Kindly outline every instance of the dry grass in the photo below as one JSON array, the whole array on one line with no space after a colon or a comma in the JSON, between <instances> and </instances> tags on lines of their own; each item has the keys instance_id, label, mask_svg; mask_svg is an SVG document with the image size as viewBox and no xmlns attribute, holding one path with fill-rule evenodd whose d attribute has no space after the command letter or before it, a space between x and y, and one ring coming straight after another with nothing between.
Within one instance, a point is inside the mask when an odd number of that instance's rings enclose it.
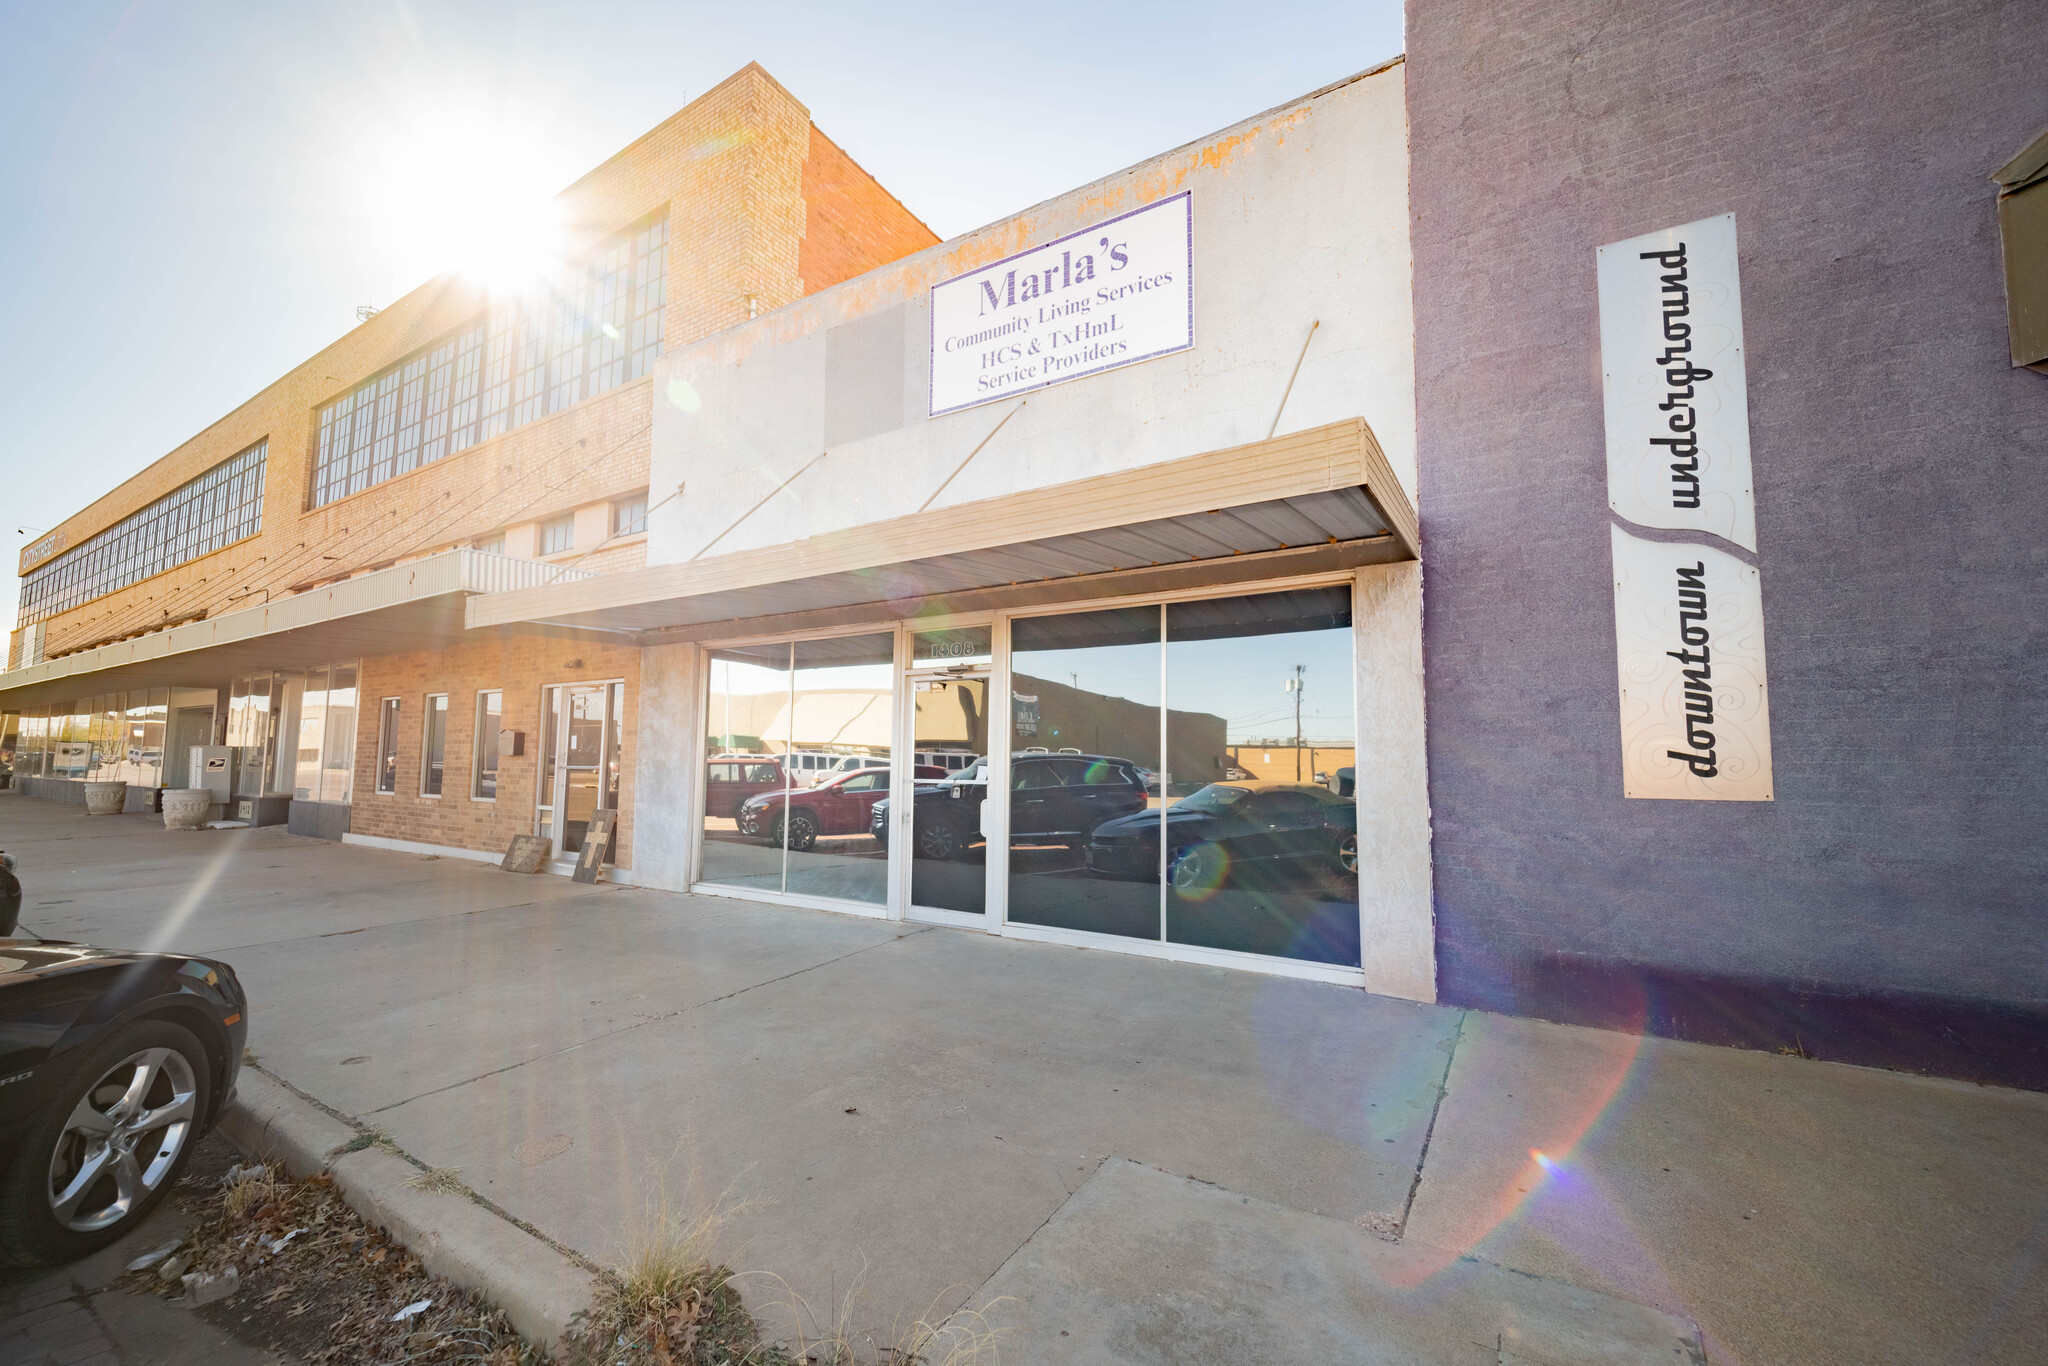
<instances>
[{"instance_id":1,"label":"dry grass","mask_svg":"<svg viewBox=\"0 0 2048 1366\"><path fill-rule=\"evenodd\" d=\"M796 1340L792 1347L778 1344L769 1354L754 1358L765 1366L779 1366L783 1361L811 1366L999 1366L1001 1342L1009 1331L991 1324L988 1314L1007 1299L992 1300L977 1310L942 1311L941 1305L953 1295L953 1287L937 1296L924 1312L905 1327L900 1321L882 1334L888 1341L878 1342L875 1334L858 1326L866 1314L866 1264L834 1307L832 1324L821 1326L811 1304L776 1276L783 1295L775 1304L795 1324Z\"/></svg>"},{"instance_id":2,"label":"dry grass","mask_svg":"<svg viewBox=\"0 0 2048 1366\"><path fill-rule=\"evenodd\" d=\"M406 1181L407 1188L432 1193L465 1196L469 1194L469 1189L461 1179L462 1167L430 1167L409 1176Z\"/></svg>"},{"instance_id":3,"label":"dry grass","mask_svg":"<svg viewBox=\"0 0 2048 1366\"><path fill-rule=\"evenodd\" d=\"M195 1272L218 1274L235 1267L241 1287L228 1305L245 1328L285 1358L320 1366L396 1366L542 1366L546 1356L517 1335L503 1314L478 1296L428 1274L416 1258L381 1229L368 1227L341 1199L331 1177L324 1173L296 1182L275 1166L215 1166L209 1175L196 1159L178 1186L177 1198L194 1221L181 1250ZM183 1289L149 1269L129 1274L131 1288L168 1297ZM429 1310L402 1322L391 1321L396 1308L420 1300L430 1301Z\"/></svg>"},{"instance_id":4,"label":"dry grass","mask_svg":"<svg viewBox=\"0 0 2048 1366\"><path fill-rule=\"evenodd\" d=\"M230 1178L222 1189L221 1206L228 1219L238 1219L277 1200L283 1187L284 1178L280 1168L272 1164L262 1164L231 1169Z\"/></svg>"},{"instance_id":5,"label":"dry grass","mask_svg":"<svg viewBox=\"0 0 2048 1366\"><path fill-rule=\"evenodd\" d=\"M344 1143L329 1151L328 1158L364 1150L375 1147L394 1152L400 1151L394 1139L386 1132L377 1128L366 1128Z\"/></svg>"},{"instance_id":6,"label":"dry grass","mask_svg":"<svg viewBox=\"0 0 2048 1366\"><path fill-rule=\"evenodd\" d=\"M598 1293L581 1333L573 1340L572 1363L654 1363L658 1366L711 1366L715 1363L765 1363L756 1325L744 1308L729 1269L713 1259L717 1235L744 1206L723 1198L698 1215L681 1215L669 1200L665 1188L658 1190L641 1228L629 1237L619 1268L600 1277Z\"/></svg>"}]
</instances>

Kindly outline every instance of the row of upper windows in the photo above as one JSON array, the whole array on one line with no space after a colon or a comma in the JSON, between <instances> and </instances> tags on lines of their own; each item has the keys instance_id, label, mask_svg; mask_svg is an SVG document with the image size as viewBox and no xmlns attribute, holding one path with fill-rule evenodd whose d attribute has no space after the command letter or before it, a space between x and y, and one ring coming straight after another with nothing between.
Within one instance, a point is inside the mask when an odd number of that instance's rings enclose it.
<instances>
[{"instance_id":1,"label":"row of upper windows","mask_svg":"<svg viewBox=\"0 0 2048 1366\"><path fill-rule=\"evenodd\" d=\"M667 238L665 214L611 238L571 283L547 296L507 300L464 328L392 366L319 410L309 506L320 507L646 375L662 350Z\"/></svg>"},{"instance_id":2,"label":"row of upper windows","mask_svg":"<svg viewBox=\"0 0 2048 1366\"><path fill-rule=\"evenodd\" d=\"M23 577L18 624L23 628L253 535L260 531L268 441L244 450Z\"/></svg>"},{"instance_id":3,"label":"row of upper windows","mask_svg":"<svg viewBox=\"0 0 2048 1366\"><path fill-rule=\"evenodd\" d=\"M612 501L604 507L606 529L598 544L584 547L587 553L609 542L645 533L648 509L647 495L644 490ZM577 548L576 532L577 514L571 511L546 518L533 525L533 556L543 558L571 552ZM474 542L476 549L499 554L516 553L507 532L502 530Z\"/></svg>"},{"instance_id":4,"label":"row of upper windows","mask_svg":"<svg viewBox=\"0 0 2048 1366\"><path fill-rule=\"evenodd\" d=\"M321 506L642 376L662 352L667 233L665 213L609 240L570 289L545 301L511 301L454 335L400 362L319 411L310 506ZM17 625L25 628L260 532L268 440L256 444L24 576ZM644 531L645 495L633 514L630 499L614 505L613 537ZM573 521L564 531L554 520L542 528L543 556L573 548Z\"/></svg>"}]
</instances>

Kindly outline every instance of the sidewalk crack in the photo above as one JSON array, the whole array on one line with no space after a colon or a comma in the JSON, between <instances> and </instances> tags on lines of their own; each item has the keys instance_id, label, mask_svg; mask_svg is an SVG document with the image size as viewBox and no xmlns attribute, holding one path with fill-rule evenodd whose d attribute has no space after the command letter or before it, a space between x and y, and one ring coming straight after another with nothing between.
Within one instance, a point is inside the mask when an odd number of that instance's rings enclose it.
<instances>
[{"instance_id":1,"label":"sidewalk crack","mask_svg":"<svg viewBox=\"0 0 2048 1366\"><path fill-rule=\"evenodd\" d=\"M1443 1072L1438 1082L1429 1120L1418 1154L1414 1171L1393 1236L1396 1242L1403 1238L1413 1205L1418 1194L1435 1128L1448 1088L1448 1080L1470 1011L1461 1009L1446 1057Z\"/></svg>"}]
</instances>

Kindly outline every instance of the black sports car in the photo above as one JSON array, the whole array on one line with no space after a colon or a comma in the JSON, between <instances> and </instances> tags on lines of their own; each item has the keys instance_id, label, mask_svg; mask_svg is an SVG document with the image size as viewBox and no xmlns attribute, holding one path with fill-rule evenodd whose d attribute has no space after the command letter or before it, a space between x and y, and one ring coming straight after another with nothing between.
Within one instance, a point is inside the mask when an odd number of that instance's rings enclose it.
<instances>
[{"instance_id":1,"label":"black sports car","mask_svg":"<svg viewBox=\"0 0 2048 1366\"><path fill-rule=\"evenodd\" d=\"M1357 865L1357 819L1355 802L1316 785L1244 783L1214 783L1173 804L1165 813L1167 875L1176 891L1195 895L1236 879L1287 884L1355 874ZM1107 822L1095 830L1086 850L1090 869L1112 877L1149 881L1159 875L1161 818L1157 811L1146 811Z\"/></svg>"},{"instance_id":2,"label":"black sports car","mask_svg":"<svg viewBox=\"0 0 2048 1366\"><path fill-rule=\"evenodd\" d=\"M167 953L109 951L73 943L0 938L0 1266L24 1266L83 1257L133 1228L168 1191L201 1136L215 1125L236 1084L246 1033L246 994L230 967L214 960Z\"/></svg>"}]
</instances>

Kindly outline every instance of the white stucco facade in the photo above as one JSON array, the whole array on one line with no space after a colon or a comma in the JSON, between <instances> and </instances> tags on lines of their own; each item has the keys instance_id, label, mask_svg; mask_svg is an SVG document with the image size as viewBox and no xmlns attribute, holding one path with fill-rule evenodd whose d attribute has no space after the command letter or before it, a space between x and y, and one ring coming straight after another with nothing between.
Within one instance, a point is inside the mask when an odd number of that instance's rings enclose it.
<instances>
[{"instance_id":1,"label":"white stucco facade","mask_svg":"<svg viewBox=\"0 0 2048 1366\"><path fill-rule=\"evenodd\" d=\"M657 367L650 500L683 492L650 514L649 564L687 562L742 511L773 494L772 501L718 539L713 554L771 545L914 513L1014 406L1013 399L928 419L928 299L932 284L1185 190L1192 195L1194 345L1191 350L1038 390L933 504L964 504L1255 441L1282 432L1363 416L1412 502L1416 491L1404 70L1399 64L1303 99L665 356ZM879 363L830 390L827 355L831 330L880 318L901 324L871 329L901 342L901 367ZM834 408L865 416L886 429L835 444L827 440ZM826 457L774 493L823 451Z\"/></svg>"}]
</instances>

